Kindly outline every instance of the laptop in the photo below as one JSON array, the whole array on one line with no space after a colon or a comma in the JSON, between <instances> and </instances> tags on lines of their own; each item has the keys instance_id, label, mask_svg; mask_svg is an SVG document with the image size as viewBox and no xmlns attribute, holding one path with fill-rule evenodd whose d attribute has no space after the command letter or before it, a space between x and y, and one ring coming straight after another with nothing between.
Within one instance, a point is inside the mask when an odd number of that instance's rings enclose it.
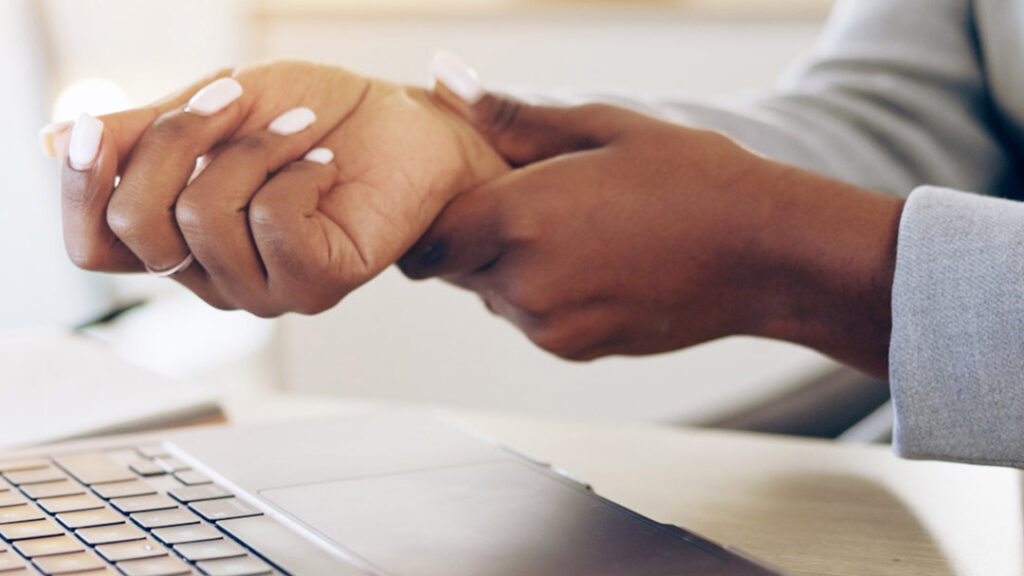
<instances>
[{"instance_id":1,"label":"laptop","mask_svg":"<svg viewBox=\"0 0 1024 576\"><path fill-rule=\"evenodd\" d=\"M436 417L415 411L367 411L329 419L247 427L206 427L167 432L159 436L127 435L0 454L0 576L47 574L154 576L201 574L213 576L277 575L398 576L623 576L627 575L766 576L778 573L681 528L656 522L595 494L590 487L562 471Z\"/></svg>"}]
</instances>

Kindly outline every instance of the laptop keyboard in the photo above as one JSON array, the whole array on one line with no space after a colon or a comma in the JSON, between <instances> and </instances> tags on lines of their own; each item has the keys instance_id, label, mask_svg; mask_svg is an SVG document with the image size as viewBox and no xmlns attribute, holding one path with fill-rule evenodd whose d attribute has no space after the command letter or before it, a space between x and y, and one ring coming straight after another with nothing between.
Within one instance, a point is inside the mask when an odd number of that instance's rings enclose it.
<instances>
[{"instance_id":1,"label":"laptop keyboard","mask_svg":"<svg viewBox=\"0 0 1024 576\"><path fill-rule=\"evenodd\" d=\"M252 522L273 522L256 509L155 445L140 448L76 454L15 461L0 461L0 576L63 575L97 576L119 574L126 576L171 576L197 574L212 576L252 576L282 573L232 536L232 526L244 522L249 530Z\"/></svg>"}]
</instances>

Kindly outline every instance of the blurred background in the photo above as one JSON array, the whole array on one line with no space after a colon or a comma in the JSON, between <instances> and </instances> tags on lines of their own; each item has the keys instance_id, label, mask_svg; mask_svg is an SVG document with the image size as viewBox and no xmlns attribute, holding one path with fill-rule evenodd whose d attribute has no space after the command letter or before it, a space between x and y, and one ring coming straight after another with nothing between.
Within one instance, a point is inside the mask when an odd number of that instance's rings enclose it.
<instances>
[{"instance_id":1,"label":"blurred background","mask_svg":"<svg viewBox=\"0 0 1024 576\"><path fill-rule=\"evenodd\" d=\"M392 269L327 313L314 317L289 316L272 321L212 310L171 282L137 277L106 277L75 270L66 260L60 238L57 162L41 157L36 130L47 121L73 119L81 110L96 114L149 102L219 67L278 57L311 59L406 83L425 84L428 63L435 49L451 49L476 67L488 87L544 93L613 93L689 99L721 99L735 93L768 88L783 69L809 51L832 2L825 0L659 0L622 2L587 0L250 0L147 2L135 0L4 0L0 12L0 63L8 88L0 92L2 173L0 221L0 330L14 333L43 325L65 327L86 322L118 306L145 299L148 303L97 331L126 357L155 371L215 387L262 388L576 417L663 421L690 424L722 421L801 387L834 369L834 364L803 348L748 338L734 338L655 358L608 359L586 364L564 363L534 348L514 329L488 315L475 297L434 282L411 284Z\"/></svg>"}]
</instances>

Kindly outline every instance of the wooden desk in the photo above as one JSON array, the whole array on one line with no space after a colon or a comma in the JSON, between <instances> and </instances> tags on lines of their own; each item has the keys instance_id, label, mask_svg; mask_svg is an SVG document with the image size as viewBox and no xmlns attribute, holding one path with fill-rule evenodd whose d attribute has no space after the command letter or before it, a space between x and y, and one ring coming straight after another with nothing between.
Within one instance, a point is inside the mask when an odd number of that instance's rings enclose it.
<instances>
[{"instance_id":1,"label":"wooden desk","mask_svg":"<svg viewBox=\"0 0 1024 576\"><path fill-rule=\"evenodd\" d=\"M1015 470L899 460L884 447L840 445L833 443L727 432L672 428L660 425L565 422L462 412L449 415L499 440L551 462L590 482L597 492L659 521L677 524L739 549L794 576L1015 576L1024 574L1024 534L1021 473ZM353 404L323 397L270 396L230 399L226 406L229 417L239 423L328 415L355 409Z\"/></svg>"}]
</instances>

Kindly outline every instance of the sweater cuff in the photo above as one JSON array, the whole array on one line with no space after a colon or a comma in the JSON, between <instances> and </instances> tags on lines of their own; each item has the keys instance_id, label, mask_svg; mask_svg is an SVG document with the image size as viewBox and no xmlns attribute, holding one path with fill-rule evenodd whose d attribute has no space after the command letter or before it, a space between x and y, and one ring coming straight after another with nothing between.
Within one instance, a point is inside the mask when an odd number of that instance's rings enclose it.
<instances>
[{"instance_id":1,"label":"sweater cuff","mask_svg":"<svg viewBox=\"0 0 1024 576\"><path fill-rule=\"evenodd\" d=\"M895 411L894 448L901 456L1024 467L1024 203L995 199L941 188L921 187L910 194L901 219L892 300L892 337L890 347L890 377Z\"/></svg>"}]
</instances>

